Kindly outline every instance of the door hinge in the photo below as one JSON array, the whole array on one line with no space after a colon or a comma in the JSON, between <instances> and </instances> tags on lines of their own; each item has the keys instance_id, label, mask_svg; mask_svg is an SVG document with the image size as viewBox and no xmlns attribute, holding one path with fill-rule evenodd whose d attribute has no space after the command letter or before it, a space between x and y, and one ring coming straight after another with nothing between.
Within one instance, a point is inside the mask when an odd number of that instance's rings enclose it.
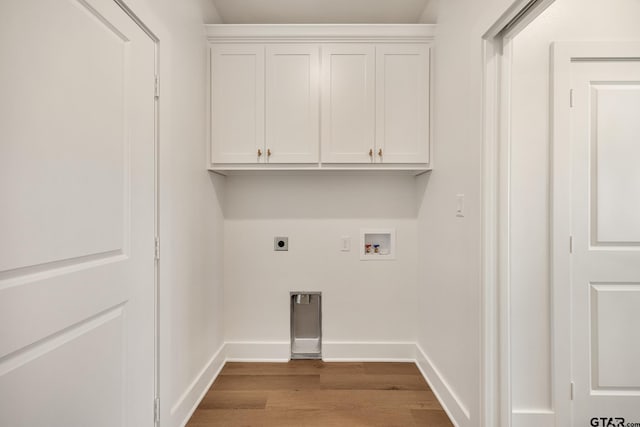
<instances>
[{"instance_id":1,"label":"door hinge","mask_svg":"<svg viewBox=\"0 0 640 427\"><path fill-rule=\"evenodd\" d=\"M570 385L570 400L574 400L574 382L571 382Z\"/></svg>"},{"instance_id":2,"label":"door hinge","mask_svg":"<svg viewBox=\"0 0 640 427\"><path fill-rule=\"evenodd\" d=\"M573 240L572 236L569 236L569 253L572 254L573 252Z\"/></svg>"},{"instance_id":3,"label":"door hinge","mask_svg":"<svg viewBox=\"0 0 640 427\"><path fill-rule=\"evenodd\" d=\"M160 400L159 398L155 398L154 401L154 421L155 423L159 423L160 421Z\"/></svg>"},{"instance_id":4,"label":"door hinge","mask_svg":"<svg viewBox=\"0 0 640 427\"><path fill-rule=\"evenodd\" d=\"M570 108L574 107L573 93L574 93L573 89L570 89L569 94L569 104Z\"/></svg>"},{"instance_id":5,"label":"door hinge","mask_svg":"<svg viewBox=\"0 0 640 427\"><path fill-rule=\"evenodd\" d=\"M154 84L154 96L155 98L159 98L160 96L160 86L159 75L155 75Z\"/></svg>"},{"instance_id":6,"label":"door hinge","mask_svg":"<svg viewBox=\"0 0 640 427\"><path fill-rule=\"evenodd\" d=\"M155 237L154 242L154 256L155 260L159 260L160 258L160 242L159 237Z\"/></svg>"}]
</instances>

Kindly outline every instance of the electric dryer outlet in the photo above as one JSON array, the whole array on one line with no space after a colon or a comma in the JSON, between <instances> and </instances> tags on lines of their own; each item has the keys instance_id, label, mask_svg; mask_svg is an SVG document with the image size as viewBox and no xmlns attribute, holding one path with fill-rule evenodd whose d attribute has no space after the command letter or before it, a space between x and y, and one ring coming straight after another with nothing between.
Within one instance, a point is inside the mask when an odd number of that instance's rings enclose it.
<instances>
[{"instance_id":1,"label":"electric dryer outlet","mask_svg":"<svg viewBox=\"0 0 640 427\"><path fill-rule=\"evenodd\" d=\"M288 246L289 248L288 241L288 237L275 237L274 240L274 251L288 251Z\"/></svg>"}]
</instances>

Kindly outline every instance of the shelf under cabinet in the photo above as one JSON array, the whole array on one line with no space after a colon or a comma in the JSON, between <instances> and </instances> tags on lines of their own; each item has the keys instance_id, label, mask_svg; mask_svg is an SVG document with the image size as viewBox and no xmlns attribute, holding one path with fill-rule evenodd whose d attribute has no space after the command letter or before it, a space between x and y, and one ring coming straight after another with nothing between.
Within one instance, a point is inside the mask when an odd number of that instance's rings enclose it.
<instances>
[{"instance_id":1,"label":"shelf under cabinet","mask_svg":"<svg viewBox=\"0 0 640 427\"><path fill-rule=\"evenodd\" d=\"M328 165L324 164L320 165L313 164L305 165L261 164L211 164L208 169L213 172L224 175L260 174L266 172L335 172L390 172L405 173L414 175L418 175L432 171L431 165L426 164L334 164Z\"/></svg>"}]
</instances>

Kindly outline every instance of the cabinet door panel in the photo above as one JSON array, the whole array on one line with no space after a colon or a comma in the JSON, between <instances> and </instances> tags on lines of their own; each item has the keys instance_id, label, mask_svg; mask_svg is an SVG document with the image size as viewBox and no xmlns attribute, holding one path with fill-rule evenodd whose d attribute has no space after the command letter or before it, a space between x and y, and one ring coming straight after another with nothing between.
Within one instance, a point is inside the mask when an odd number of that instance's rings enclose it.
<instances>
[{"instance_id":1,"label":"cabinet door panel","mask_svg":"<svg viewBox=\"0 0 640 427\"><path fill-rule=\"evenodd\" d=\"M268 151L267 162L272 163L318 163L319 157L319 47L315 45L305 45L292 44L288 45L271 45L266 47L266 147Z\"/></svg>"},{"instance_id":2,"label":"cabinet door panel","mask_svg":"<svg viewBox=\"0 0 640 427\"><path fill-rule=\"evenodd\" d=\"M408 44L406 45L379 45L376 50L376 140L378 150L382 149L382 156L376 155L376 162L393 163L429 163L429 46Z\"/></svg>"},{"instance_id":3,"label":"cabinet door panel","mask_svg":"<svg viewBox=\"0 0 640 427\"><path fill-rule=\"evenodd\" d=\"M259 163L265 156L258 156L258 150L264 150L264 47L256 45L212 45L211 51L211 163Z\"/></svg>"},{"instance_id":4,"label":"cabinet door panel","mask_svg":"<svg viewBox=\"0 0 640 427\"><path fill-rule=\"evenodd\" d=\"M355 44L351 45L323 45L322 62L322 153L321 157L323 162L332 163L371 163L372 159L368 152L374 148L375 66L375 49L372 45Z\"/></svg>"}]
</instances>

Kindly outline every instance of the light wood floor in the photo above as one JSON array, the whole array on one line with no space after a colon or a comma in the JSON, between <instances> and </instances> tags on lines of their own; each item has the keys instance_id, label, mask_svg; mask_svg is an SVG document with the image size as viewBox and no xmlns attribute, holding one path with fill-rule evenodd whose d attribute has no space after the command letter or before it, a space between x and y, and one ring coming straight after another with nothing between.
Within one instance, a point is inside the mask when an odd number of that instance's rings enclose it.
<instances>
[{"instance_id":1,"label":"light wood floor","mask_svg":"<svg viewBox=\"0 0 640 427\"><path fill-rule=\"evenodd\" d=\"M186 427L229 426L386 426L407 427L411 426L448 427L452 425L414 363L326 363L319 361L304 360L285 363L227 363L188 423Z\"/></svg>"}]
</instances>

